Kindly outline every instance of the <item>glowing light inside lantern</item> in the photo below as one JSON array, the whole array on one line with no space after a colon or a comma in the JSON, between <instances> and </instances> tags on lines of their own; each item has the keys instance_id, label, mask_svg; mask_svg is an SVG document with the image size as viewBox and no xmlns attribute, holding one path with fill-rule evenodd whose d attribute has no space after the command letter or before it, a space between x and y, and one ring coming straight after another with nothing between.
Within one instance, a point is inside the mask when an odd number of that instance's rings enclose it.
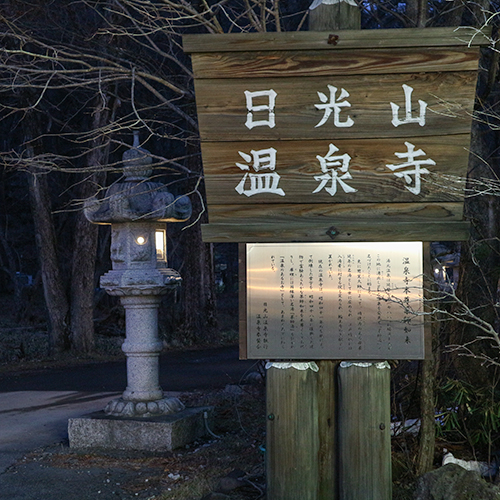
<instances>
[{"instance_id":1,"label":"glowing light inside lantern","mask_svg":"<svg viewBox=\"0 0 500 500\"><path fill-rule=\"evenodd\" d=\"M157 229L155 233L156 255L158 260L165 260L166 258L166 234L165 230L161 230Z\"/></svg>"}]
</instances>

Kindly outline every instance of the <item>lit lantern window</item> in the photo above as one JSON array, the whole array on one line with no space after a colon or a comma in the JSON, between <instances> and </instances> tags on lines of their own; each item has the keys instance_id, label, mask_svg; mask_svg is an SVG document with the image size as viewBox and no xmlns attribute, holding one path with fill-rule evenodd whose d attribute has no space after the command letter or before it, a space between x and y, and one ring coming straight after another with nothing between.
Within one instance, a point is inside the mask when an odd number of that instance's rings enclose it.
<instances>
[{"instance_id":1,"label":"lit lantern window","mask_svg":"<svg viewBox=\"0 0 500 500\"><path fill-rule=\"evenodd\" d=\"M166 232L165 230L157 229L155 232L155 238L156 250L157 260L166 260Z\"/></svg>"}]
</instances>

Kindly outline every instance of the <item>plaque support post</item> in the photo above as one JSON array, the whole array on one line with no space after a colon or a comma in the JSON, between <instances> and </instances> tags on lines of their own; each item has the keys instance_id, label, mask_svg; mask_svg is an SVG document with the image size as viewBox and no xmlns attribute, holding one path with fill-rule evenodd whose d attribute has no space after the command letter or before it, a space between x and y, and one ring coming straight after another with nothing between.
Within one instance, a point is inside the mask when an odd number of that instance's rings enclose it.
<instances>
[{"instance_id":1,"label":"plaque support post","mask_svg":"<svg viewBox=\"0 0 500 500\"><path fill-rule=\"evenodd\" d=\"M357 362L341 362L338 372L339 401L338 405L339 453L339 495L342 500L390 500L392 495L391 447L390 428L390 365L386 362L361 363Z\"/></svg>"},{"instance_id":2,"label":"plaque support post","mask_svg":"<svg viewBox=\"0 0 500 500\"><path fill-rule=\"evenodd\" d=\"M285 369L274 367L268 369L266 378L267 382L267 499L272 500L336 500L335 438L336 431L334 402L336 394L335 373L337 363L325 360L316 362L317 371L310 368L303 370L291 366Z\"/></svg>"},{"instance_id":3,"label":"plaque support post","mask_svg":"<svg viewBox=\"0 0 500 500\"><path fill-rule=\"evenodd\" d=\"M286 370L269 369L267 375L267 499L272 500L338 500L338 477L337 456L336 379L335 374L339 363L331 360L324 360L317 363L319 369L317 373L307 369L307 373L291 368ZM360 29L360 12L357 6L342 2L331 4L316 1L311 4L314 9L310 12L309 29L313 31L324 31L332 29ZM355 500L365 500L360 497Z\"/></svg>"},{"instance_id":4,"label":"plaque support post","mask_svg":"<svg viewBox=\"0 0 500 500\"><path fill-rule=\"evenodd\" d=\"M358 363L341 364L330 361L338 366L337 377L338 390L337 409L337 460L332 458L331 463L332 467L338 464L336 496L328 497L346 500L390 500L392 496L392 475L390 429L390 368L388 363L368 363L366 367ZM328 3L321 1L315 16L311 17L310 30L320 31L336 29L361 29L360 9L347 2ZM326 394L319 392L318 397L325 398ZM362 458L359 453L367 454L367 459ZM349 365L349 369L341 368Z\"/></svg>"}]
</instances>

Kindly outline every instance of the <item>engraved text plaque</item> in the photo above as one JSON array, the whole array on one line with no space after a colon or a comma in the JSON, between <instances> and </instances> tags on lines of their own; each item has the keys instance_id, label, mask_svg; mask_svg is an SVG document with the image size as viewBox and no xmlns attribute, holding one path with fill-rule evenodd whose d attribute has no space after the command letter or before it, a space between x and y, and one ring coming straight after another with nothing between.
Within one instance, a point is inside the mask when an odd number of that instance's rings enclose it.
<instances>
[{"instance_id":1,"label":"engraved text plaque","mask_svg":"<svg viewBox=\"0 0 500 500\"><path fill-rule=\"evenodd\" d=\"M396 359L424 359L423 289L422 284L422 242L380 243L291 243L247 244L247 323L248 357L256 359L354 359L373 360Z\"/></svg>"}]
</instances>

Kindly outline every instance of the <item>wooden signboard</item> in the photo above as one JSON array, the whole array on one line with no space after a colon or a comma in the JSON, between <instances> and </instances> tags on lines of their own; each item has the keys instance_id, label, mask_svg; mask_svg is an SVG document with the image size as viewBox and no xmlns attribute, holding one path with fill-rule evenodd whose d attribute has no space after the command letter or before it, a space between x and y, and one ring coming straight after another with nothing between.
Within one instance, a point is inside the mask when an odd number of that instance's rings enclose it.
<instances>
[{"instance_id":1,"label":"wooden signboard","mask_svg":"<svg viewBox=\"0 0 500 500\"><path fill-rule=\"evenodd\" d=\"M208 206L209 224L202 229L205 241L271 242L290 241L421 241L466 239L468 226L463 220L464 179L468 161L469 138L475 91L480 46L490 43L485 35L463 28L426 28L426 29L342 31L333 34L317 32L184 36L184 48L192 57Z\"/></svg>"}]
</instances>

